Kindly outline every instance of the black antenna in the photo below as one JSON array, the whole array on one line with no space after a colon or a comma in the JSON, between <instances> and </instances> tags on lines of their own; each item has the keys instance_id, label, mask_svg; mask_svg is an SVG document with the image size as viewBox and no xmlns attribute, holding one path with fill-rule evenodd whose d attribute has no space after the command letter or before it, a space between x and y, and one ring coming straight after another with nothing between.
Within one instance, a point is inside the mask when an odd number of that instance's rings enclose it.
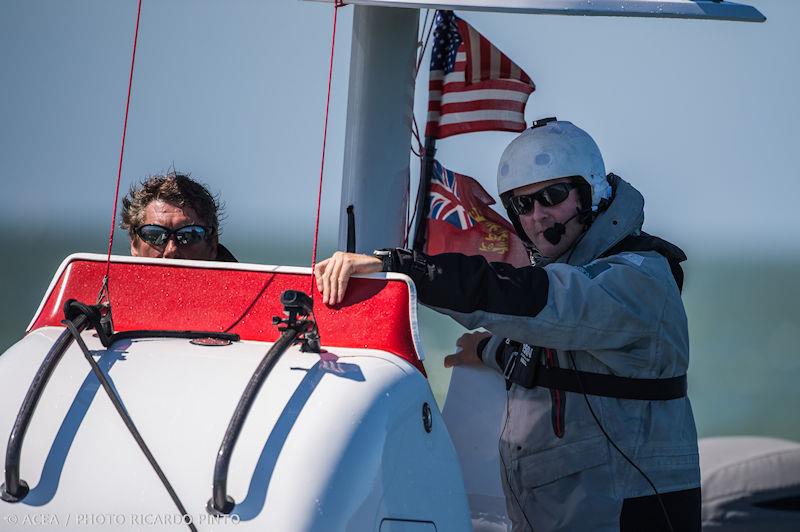
<instances>
[{"instance_id":1,"label":"black antenna","mask_svg":"<svg viewBox=\"0 0 800 532\"><path fill-rule=\"evenodd\" d=\"M349 205L346 210L347 218L347 234L346 251L349 253L354 253L356 250L356 237L355 224L354 207L353 205Z\"/></svg>"}]
</instances>

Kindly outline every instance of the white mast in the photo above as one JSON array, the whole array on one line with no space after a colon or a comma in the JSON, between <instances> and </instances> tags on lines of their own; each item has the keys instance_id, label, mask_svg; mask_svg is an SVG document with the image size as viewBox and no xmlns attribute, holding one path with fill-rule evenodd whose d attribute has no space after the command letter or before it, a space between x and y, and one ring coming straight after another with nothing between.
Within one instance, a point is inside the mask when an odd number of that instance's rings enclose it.
<instances>
[{"instance_id":1,"label":"white mast","mask_svg":"<svg viewBox=\"0 0 800 532\"><path fill-rule=\"evenodd\" d=\"M405 229L408 189L411 139L410 133L413 108L416 48L419 10L356 5L354 9L352 44L339 236L339 249L344 250L347 246L348 219L347 208L352 205L354 213L356 251L369 253L378 248L402 245Z\"/></svg>"}]
</instances>

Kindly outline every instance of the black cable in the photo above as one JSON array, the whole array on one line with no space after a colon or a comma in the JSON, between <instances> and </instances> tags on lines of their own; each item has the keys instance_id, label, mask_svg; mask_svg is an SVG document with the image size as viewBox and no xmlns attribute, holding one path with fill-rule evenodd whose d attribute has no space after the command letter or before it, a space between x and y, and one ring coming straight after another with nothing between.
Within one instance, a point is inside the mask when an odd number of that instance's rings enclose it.
<instances>
[{"instance_id":1,"label":"black cable","mask_svg":"<svg viewBox=\"0 0 800 532\"><path fill-rule=\"evenodd\" d=\"M592 416L605 437L612 446L619 452L622 457L638 471L651 487L656 496L664 516L665 520L670 532L674 532L672 524L667 511L660 494L656 487L647 474L624 453L617 445L606 431L594 411L589 401L585 391L578 371L574 359L573 351L567 351L570 357L571 363L586 403Z\"/></svg>"},{"instance_id":2,"label":"black cable","mask_svg":"<svg viewBox=\"0 0 800 532\"><path fill-rule=\"evenodd\" d=\"M619 452L621 456L639 472L647 482L653 490L656 496L663 513L665 520L670 532L674 532L668 513L659 492L654 484L641 468L636 464L622 451L608 434L596 415L589 401L574 359L573 351L567 351L581 391L590 412L596 423L610 444ZM577 240L573 245L567 258L566 263L568 264L577 246L589 230L587 227L581 234Z\"/></svg>"},{"instance_id":3,"label":"black cable","mask_svg":"<svg viewBox=\"0 0 800 532\"><path fill-rule=\"evenodd\" d=\"M523 508L511 483L508 476L508 471L504 460L502 451L498 449L501 462L503 466L503 470L509 490L513 496L518 507L529 527L531 531L533 531L533 527ZM509 417L510 390L507 390L506 415L502 430L501 429L500 440L498 446L499 447L502 442L502 437L506 430Z\"/></svg>"},{"instance_id":4,"label":"black cable","mask_svg":"<svg viewBox=\"0 0 800 532\"><path fill-rule=\"evenodd\" d=\"M191 518L143 439L131 418L123 406L83 340L80 333L71 320L64 320L63 322L72 334L106 393L128 429L158 476L182 516L184 521L192 532L198 532Z\"/></svg>"},{"instance_id":5,"label":"black cable","mask_svg":"<svg viewBox=\"0 0 800 532\"><path fill-rule=\"evenodd\" d=\"M502 452L499 453L507 485L517 504L530 529L533 530L533 527L520 502L508 478L508 473L505 462L503 458ZM506 413L506 417L501 433L501 443L502 441L502 436L505 432L509 417L509 413L510 390L507 390ZM582 240L587 231L583 231L571 248L567 261L568 263L577 244Z\"/></svg>"},{"instance_id":6,"label":"black cable","mask_svg":"<svg viewBox=\"0 0 800 532\"><path fill-rule=\"evenodd\" d=\"M240 335L224 332L210 331L172 330L132 330L114 333L110 337L111 343L127 339L131 340L136 339L159 338L179 338L190 339L211 338L225 340L232 342L236 342L240 341Z\"/></svg>"}]
</instances>

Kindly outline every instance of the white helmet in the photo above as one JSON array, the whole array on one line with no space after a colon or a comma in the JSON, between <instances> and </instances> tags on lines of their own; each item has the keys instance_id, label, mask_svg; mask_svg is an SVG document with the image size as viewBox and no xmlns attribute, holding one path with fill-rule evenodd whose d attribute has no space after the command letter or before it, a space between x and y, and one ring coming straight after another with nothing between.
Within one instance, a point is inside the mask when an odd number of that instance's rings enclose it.
<instances>
[{"instance_id":1,"label":"white helmet","mask_svg":"<svg viewBox=\"0 0 800 532\"><path fill-rule=\"evenodd\" d=\"M547 118L534 122L533 126L522 133L508 145L501 157L498 169L497 180L498 191L501 197L508 197L513 189L532 184L558 178L577 176L581 177L591 186L591 211L596 213L603 208L612 195L612 191L606 176L603 158L595 141L583 130L567 121L559 121L555 118Z\"/></svg>"}]
</instances>

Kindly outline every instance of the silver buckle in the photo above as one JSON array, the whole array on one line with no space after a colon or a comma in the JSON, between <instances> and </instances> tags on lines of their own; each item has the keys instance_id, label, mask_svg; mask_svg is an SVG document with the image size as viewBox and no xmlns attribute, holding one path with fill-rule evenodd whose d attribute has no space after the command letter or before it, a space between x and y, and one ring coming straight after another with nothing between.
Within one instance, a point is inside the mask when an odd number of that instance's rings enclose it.
<instances>
[{"instance_id":1,"label":"silver buckle","mask_svg":"<svg viewBox=\"0 0 800 532\"><path fill-rule=\"evenodd\" d=\"M511 377L516 366L519 357L519 353L515 350L511 355L511 357L507 361L503 373L505 380L510 381Z\"/></svg>"}]
</instances>

